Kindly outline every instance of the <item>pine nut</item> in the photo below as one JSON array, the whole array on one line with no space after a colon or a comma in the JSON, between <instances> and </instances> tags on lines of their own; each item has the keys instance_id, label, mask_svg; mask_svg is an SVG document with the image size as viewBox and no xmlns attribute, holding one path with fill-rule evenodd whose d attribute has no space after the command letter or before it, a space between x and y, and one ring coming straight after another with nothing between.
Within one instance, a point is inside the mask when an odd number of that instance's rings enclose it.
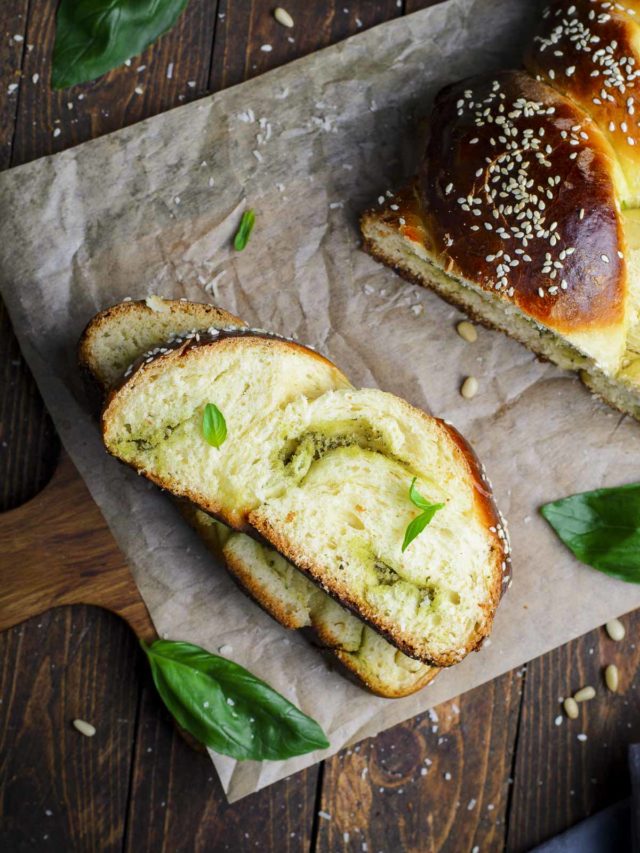
<instances>
[{"instance_id":1,"label":"pine nut","mask_svg":"<svg viewBox=\"0 0 640 853\"><path fill-rule=\"evenodd\" d=\"M619 684L619 674L617 666L613 664L606 666L605 673L605 681L609 690L613 692L617 692Z\"/></svg>"},{"instance_id":2,"label":"pine nut","mask_svg":"<svg viewBox=\"0 0 640 853\"><path fill-rule=\"evenodd\" d=\"M473 376L469 376L463 381L460 391L461 395L466 399L470 399L474 397L478 390L478 383L477 379Z\"/></svg>"},{"instance_id":3,"label":"pine nut","mask_svg":"<svg viewBox=\"0 0 640 853\"><path fill-rule=\"evenodd\" d=\"M463 321L457 324L456 329L460 337L471 344L476 341L478 336L474 325L467 321Z\"/></svg>"},{"instance_id":4,"label":"pine nut","mask_svg":"<svg viewBox=\"0 0 640 853\"><path fill-rule=\"evenodd\" d=\"M620 642L624 637L626 632L623 623L618 619L613 619L606 623L605 628L608 635L613 641Z\"/></svg>"},{"instance_id":5,"label":"pine nut","mask_svg":"<svg viewBox=\"0 0 640 853\"><path fill-rule=\"evenodd\" d=\"M577 703L590 700L595 697L596 693L595 689L591 686L586 686L574 693L574 699Z\"/></svg>"},{"instance_id":6,"label":"pine nut","mask_svg":"<svg viewBox=\"0 0 640 853\"><path fill-rule=\"evenodd\" d=\"M81 719L77 719L73 720L74 727L81 733L87 737L91 737L95 735L96 731L95 727L91 724Z\"/></svg>"},{"instance_id":7,"label":"pine nut","mask_svg":"<svg viewBox=\"0 0 640 853\"><path fill-rule=\"evenodd\" d=\"M277 7L274 12L274 17L278 23L288 28L292 28L294 25L294 21L290 14L282 7Z\"/></svg>"},{"instance_id":8,"label":"pine nut","mask_svg":"<svg viewBox=\"0 0 640 853\"><path fill-rule=\"evenodd\" d=\"M570 719L576 719L579 715L579 710L578 705L574 698L569 697L564 700L563 706L566 714Z\"/></svg>"}]
</instances>

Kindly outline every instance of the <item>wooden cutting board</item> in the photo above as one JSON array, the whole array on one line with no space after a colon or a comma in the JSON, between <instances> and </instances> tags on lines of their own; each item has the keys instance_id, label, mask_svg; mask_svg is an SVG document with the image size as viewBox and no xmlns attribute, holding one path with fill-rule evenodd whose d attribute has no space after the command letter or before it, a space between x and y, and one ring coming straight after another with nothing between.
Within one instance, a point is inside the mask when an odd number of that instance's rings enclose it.
<instances>
[{"instance_id":1,"label":"wooden cutting board","mask_svg":"<svg viewBox=\"0 0 640 853\"><path fill-rule=\"evenodd\" d=\"M140 639L150 642L157 638L150 616L121 553L100 512L70 458L63 452L51 481L35 498L16 509L0 514L0 632L58 605L86 604L104 607L124 619Z\"/></svg>"}]
</instances>

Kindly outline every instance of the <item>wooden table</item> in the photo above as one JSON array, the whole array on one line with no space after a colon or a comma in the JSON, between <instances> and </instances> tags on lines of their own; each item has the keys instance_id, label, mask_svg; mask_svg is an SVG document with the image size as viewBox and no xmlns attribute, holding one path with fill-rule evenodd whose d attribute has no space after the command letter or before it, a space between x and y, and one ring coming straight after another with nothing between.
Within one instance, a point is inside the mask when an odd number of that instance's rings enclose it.
<instances>
[{"instance_id":1,"label":"wooden table","mask_svg":"<svg viewBox=\"0 0 640 853\"><path fill-rule=\"evenodd\" d=\"M0 635L0 848L4 850L105 851L305 851L522 851L627 794L626 746L640 739L640 650L633 642L640 626L640 614L625 619L628 640L615 646L600 629L437 709L408 723L231 806L227 804L207 758L192 751L176 733L154 690L137 644L125 623L96 607L59 608ZM60 93L50 93L47 84L54 33L54 3L44 0L17 0L1 4L0 167L7 168L63 149L244 80L390 18L431 4L417 0L315 0L285 4L297 22L292 32L279 26L270 14L275 4L261 0L192 0L176 28L138 58L96 82ZM17 506L41 490L55 468L59 443L15 340L4 308L0 306L0 510ZM598 685L598 698L582 708L579 721L553 724L560 711L559 698L587 683ZM616 661L621 671L621 694L607 696L602 687L602 667ZM76 716L93 720L99 731L93 739L82 738L69 724Z\"/></svg>"}]
</instances>

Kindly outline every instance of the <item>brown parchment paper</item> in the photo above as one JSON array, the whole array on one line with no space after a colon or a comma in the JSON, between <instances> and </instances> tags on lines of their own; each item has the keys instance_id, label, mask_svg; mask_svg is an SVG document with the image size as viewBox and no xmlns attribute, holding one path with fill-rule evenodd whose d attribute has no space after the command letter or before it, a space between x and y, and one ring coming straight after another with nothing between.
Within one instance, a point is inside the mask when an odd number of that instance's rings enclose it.
<instances>
[{"instance_id":1,"label":"brown parchment paper","mask_svg":"<svg viewBox=\"0 0 640 853\"><path fill-rule=\"evenodd\" d=\"M521 45L535 14L535 4L510 0L454 0L381 26L259 78L103 138L0 175L0 284L21 344L61 436L125 554L161 636L198 643L213 651L231 645L231 655L321 722L331 741L330 750L279 763L242 763L211 755L230 801L236 800L366 737L456 696L640 604L640 587L617 582L572 560L537 514L539 504L576 491L639 479L640 426L594 401L573 376L535 360L527 350L498 333L480 330L477 344L465 344L454 332L459 314L429 292L408 285L359 250L358 212L410 174L419 153L415 131L438 87L467 75L518 63ZM471 440L486 465L500 505L509 520L514 552L514 582L501 605L491 642L415 696L393 701L375 698L340 676L299 634L285 631L243 596L205 550L165 496L106 455L86 405L75 362L75 344L84 325L96 311L127 296L139 298L151 293L214 301L250 322L307 341L335 360L358 385L378 385L452 421ZM255 207L258 222L246 251L236 254L229 246L243 210ZM462 376L477 375L481 391L471 403L458 395ZM558 708L540 709L550 726Z\"/></svg>"}]
</instances>

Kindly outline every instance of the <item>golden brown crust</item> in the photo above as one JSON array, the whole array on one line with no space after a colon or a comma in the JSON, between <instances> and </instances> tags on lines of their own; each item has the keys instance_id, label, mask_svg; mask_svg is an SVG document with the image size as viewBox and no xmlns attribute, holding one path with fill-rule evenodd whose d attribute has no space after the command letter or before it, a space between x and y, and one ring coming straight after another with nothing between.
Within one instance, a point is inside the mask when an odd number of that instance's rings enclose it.
<instances>
[{"instance_id":1,"label":"golden brown crust","mask_svg":"<svg viewBox=\"0 0 640 853\"><path fill-rule=\"evenodd\" d=\"M413 181L394 195L394 201L398 207L398 211L392 211L388 206L378 209L368 209L362 215L360 221L362 236L362 248L375 259L391 269L398 275L409 283L432 290L442 299L463 312L477 324L491 330L507 334L512 337L512 333L491 322L484 316L475 312L462 300L457 298L455 293L441 290L435 281L414 272L391 258L367 233L380 224L390 227L416 244L425 245L425 231L423 221L415 215L414 186ZM540 361L549 361L547 357L540 352L532 350ZM406 224L402 224L400 220L405 220Z\"/></svg>"},{"instance_id":2,"label":"golden brown crust","mask_svg":"<svg viewBox=\"0 0 640 853\"><path fill-rule=\"evenodd\" d=\"M352 653L343 650L327 647L346 669L357 677L373 693L383 698L393 699L406 697L417 692L433 681L440 671L437 667L426 667L422 676L404 687L393 689L387 683L380 679L373 673L358 666Z\"/></svg>"},{"instance_id":3,"label":"golden brown crust","mask_svg":"<svg viewBox=\"0 0 640 853\"><path fill-rule=\"evenodd\" d=\"M608 138L626 171L640 168L640 128L638 124L640 113L640 54L637 49L640 36L640 3L634 0L615 3L610 0L556 0L543 13L538 31L525 54L525 65L532 74L539 75L547 83L569 97L590 114Z\"/></svg>"},{"instance_id":4,"label":"golden brown crust","mask_svg":"<svg viewBox=\"0 0 640 853\"><path fill-rule=\"evenodd\" d=\"M206 347L223 345L228 341L232 347L248 339L268 349L281 344L293 350L303 352L307 355L330 366L343 381L348 384L346 378L331 361L312 348L301 344L296 341L265 330L251 328L242 323L240 328L212 328L196 331L187 335L177 336L173 339L140 356L125 372L119 381L109 389L106 405L125 386L133 387L140 376L148 370L155 371L161 361L160 370L164 369L168 359L178 360L184 358L189 358L192 352L200 353Z\"/></svg>"},{"instance_id":5,"label":"golden brown crust","mask_svg":"<svg viewBox=\"0 0 640 853\"><path fill-rule=\"evenodd\" d=\"M439 266L466 279L504 301L514 303L527 316L561 334L606 330L623 337L626 323L626 269L622 253L624 243L612 175L612 151L594 122L568 99L524 73L506 71L487 77L473 78L445 88L436 99L424 161L419 176L419 192L426 235Z\"/></svg>"},{"instance_id":6,"label":"golden brown crust","mask_svg":"<svg viewBox=\"0 0 640 853\"><path fill-rule=\"evenodd\" d=\"M448 432L451 438L458 447L465 459L474 488L474 500L478 515L491 535L492 543L492 557L494 566L493 581L489 595L489 601L485 604L487 619L482 631L478 633L473 648L478 649L491 630L493 619L500 600L511 580L512 572L511 551L506 522L499 510L493 497L491 484L487 477L486 472L470 444L452 425L445 421L439 421Z\"/></svg>"},{"instance_id":7,"label":"golden brown crust","mask_svg":"<svg viewBox=\"0 0 640 853\"><path fill-rule=\"evenodd\" d=\"M352 673L375 694L384 698L401 698L412 694L420 690L432 681L440 670L436 667L420 665L423 670L420 674L416 673L413 679L403 687L393 688L386 682L378 677L374 671L360 664L357 654L340 647L339 640L332 632L328 625L319 622L313 624L313 631L316 639L321 643L321 647L332 653L348 671Z\"/></svg>"}]
</instances>

